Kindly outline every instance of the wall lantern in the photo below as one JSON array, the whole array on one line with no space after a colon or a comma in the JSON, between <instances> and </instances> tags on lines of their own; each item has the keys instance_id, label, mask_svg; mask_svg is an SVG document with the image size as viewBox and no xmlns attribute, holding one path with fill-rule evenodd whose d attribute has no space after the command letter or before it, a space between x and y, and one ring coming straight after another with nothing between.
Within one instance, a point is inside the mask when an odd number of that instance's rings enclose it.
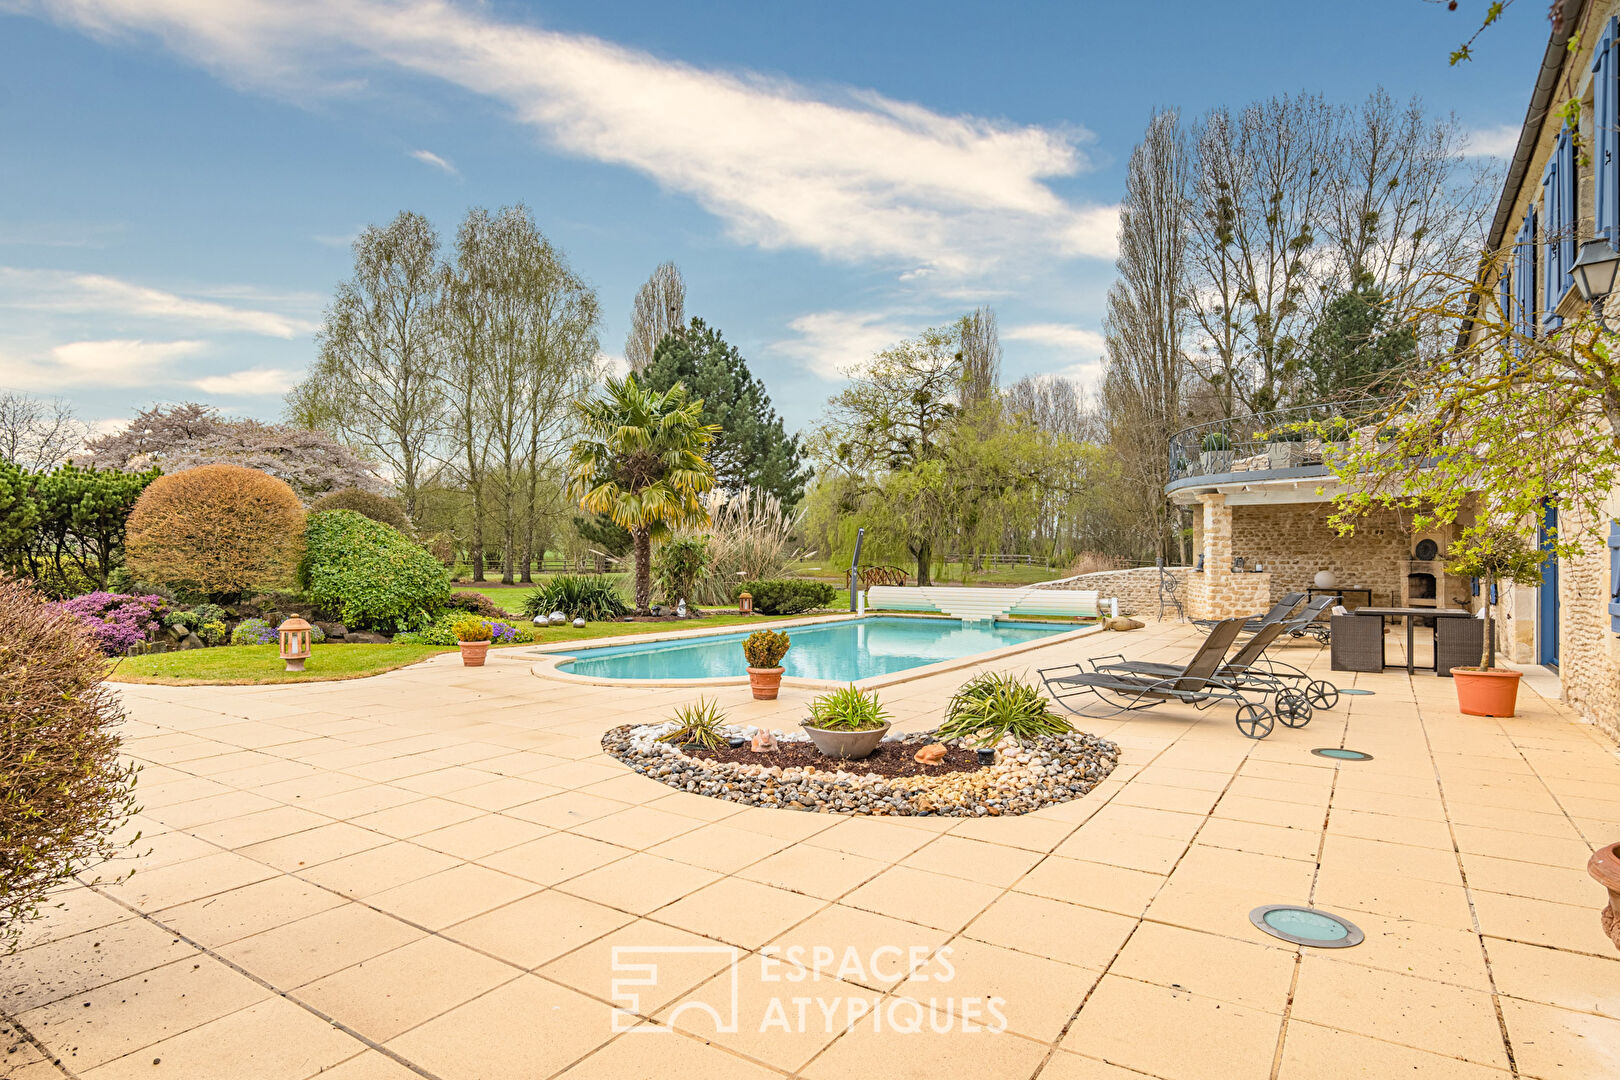
<instances>
[{"instance_id":1,"label":"wall lantern","mask_svg":"<svg viewBox=\"0 0 1620 1080\"><path fill-rule=\"evenodd\" d=\"M1601 315L1601 305L1605 298L1614 291L1617 275L1620 271L1620 256L1607 240L1600 238L1584 242L1570 271L1581 297L1585 300L1599 306L1597 314Z\"/></svg>"},{"instance_id":2,"label":"wall lantern","mask_svg":"<svg viewBox=\"0 0 1620 1080\"><path fill-rule=\"evenodd\" d=\"M738 602L739 606L738 610L740 615L750 615L753 611L753 599L750 593L746 592L741 592L738 597Z\"/></svg>"},{"instance_id":3,"label":"wall lantern","mask_svg":"<svg viewBox=\"0 0 1620 1080\"><path fill-rule=\"evenodd\" d=\"M311 624L294 614L278 627L280 647L280 656L286 663L285 670L291 672L303 672L305 661L311 654Z\"/></svg>"}]
</instances>

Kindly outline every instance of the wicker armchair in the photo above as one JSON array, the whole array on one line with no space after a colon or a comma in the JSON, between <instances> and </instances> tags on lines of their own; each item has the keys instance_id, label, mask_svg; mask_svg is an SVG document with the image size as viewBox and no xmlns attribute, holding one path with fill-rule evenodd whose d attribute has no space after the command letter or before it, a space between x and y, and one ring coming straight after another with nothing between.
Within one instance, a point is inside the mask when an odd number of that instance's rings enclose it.
<instances>
[{"instance_id":1,"label":"wicker armchair","mask_svg":"<svg viewBox=\"0 0 1620 1080\"><path fill-rule=\"evenodd\" d=\"M1453 667L1473 667L1481 665L1484 648L1484 621L1476 618L1447 617L1435 620L1435 642L1436 674L1449 678Z\"/></svg>"},{"instance_id":2,"label":"wicker armchair","mask_svg":"<svg viewBox=\"0 0 1620 1080\"><path fill-rule=\"evenodd\" d=\"M1352 615L1336 615L1331 617L1330 660L1332 670L1343 671L1374 672L1384 670L1384 621L1381 617Z\"/></svg>"}]
</instances>

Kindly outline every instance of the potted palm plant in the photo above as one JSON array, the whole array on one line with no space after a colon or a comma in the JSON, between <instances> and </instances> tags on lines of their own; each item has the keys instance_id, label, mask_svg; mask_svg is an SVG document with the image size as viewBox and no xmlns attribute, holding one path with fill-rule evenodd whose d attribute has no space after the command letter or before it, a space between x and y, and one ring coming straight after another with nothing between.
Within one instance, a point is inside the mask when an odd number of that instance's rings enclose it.
<instances>
[{"instance_id":1,"label":"potted palm plant","mask_svg":"<svg viewBox=\"0 0 1620 1080\"><path fill-rule=\"evenodd\" d=\"M1201 441L1201 461L1203 472L1207 474L1222 473L1230 471L1234 457L1234 451L1231 439L1224 432L1214 431L1206 434Z\"/></svg>"},{"instance_id":2,"label":"potted palm plant","mask_svg":"<svg viewBox=\"0 0 1620 1080\"><path fill-rule=\"evenodd\" d=\"M1520 671L1496 668L1493 604L1497 584L1536 586L1541 583L1545 554L1528 546L1518 532L1499 525L1486 523L1469 526L1451 548L1446 572L1461 577L1478 577L1484 582L1484 654L1482 667L1452 667L1460 711L1469 715L1501 717L1514 715Z\"/></svg>"},{"instance_id":3,"label":"potted palm plant","mask_svg":"<svg viewBox=\"0 0 1620 1080\"><path fill-rule=\"evenodd\" d=\"M750 634L743 644L752 694L756 700L773 700L777 698L784 669L780 663L791 645L787 634L775 631L761 630Z\"/></svg>"},{"instance_id":4,"label":"potted palm plant","mask_svg":"<svg viewBox=\"0 0 1620 1080\"><path fill-rule=\"evenodd\" d=\"M469 618L459 620L452 625L452 632L457 640L464 666L472 667L483 666L493 637L493 628L484 619Z\"/></svg>"},{"instance_id":5,"label":"potted palm plant","mask_svg":"<svg viewBox=\"0 0 1620 1080\"><path fill-rule=\"evenodd\" d=\"M822 754L830 757L849 760L867 757L877 748L890 727L889 716L882 707L875 692L868 694L851 685L818 698L810 704L810 717L800 723Z\"/></svg>"}]
</instances>

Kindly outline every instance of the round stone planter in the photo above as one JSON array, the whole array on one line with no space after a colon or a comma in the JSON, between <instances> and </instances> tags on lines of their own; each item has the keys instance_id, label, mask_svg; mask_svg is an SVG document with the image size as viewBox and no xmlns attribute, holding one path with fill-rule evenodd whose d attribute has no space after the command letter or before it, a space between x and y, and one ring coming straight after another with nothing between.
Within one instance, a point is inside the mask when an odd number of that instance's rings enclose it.
<instances>
[{"instance_id":1,"label":"round stone planter","mask_svg":"<svg viewBox=\"0 0 1620 1080\"><path fill-rule=\"evenodd\" d=\"M477 667L484 666L490 643L486 641L464 641L458 643L464 666L471 667Z\"/></svg>"},{"instance_id":2,"label":"round stone planter","mask_svg":"<svg viewBox=\"0 0 1620 1080\"><path fill-rule=\"evenodd\" d=\"M1512 670L1453 667L1452 673L1461 713L1468 715L1495 717L1510 717L1515 715L1517 690L1522 673Z\"/></svg>"},{"instance_id":3,"label":"round stone planter","mask_svg":"<svg viewBox=\"0 0 1620 1080\"><path fill-rule=\"evenodd\" d=\"M822 755L843 760L857 760L868 756L876 749L890 728L889 723L877 728L854 731L830 730L814 727L807 723L800 724Z\"/></svg>"},{"instance_id":4,"label":"round stone planter","mask_svg":"<svg viewBox=\"0 0 1620 1080\"><path fill-rule=\"evenodd\" d=\"M748 668L749 681L753 698L757 700L775 700L778 695L784 668L779 666L772 668Z\"/></svg>"},{"instance_id":5,"label":"round stone planter","mask_svg":"<svg viewBox=\"0 0 1620 1080\"><path fill-rule=\"evenodd\" d=\"M1615 947L1620 950L1620 844L1609 844L1600 848L1590 857L1587 868L1592 877L1608 891L1608 903L1601 913L1601 925Z\"/></svg>"}]
</instances>

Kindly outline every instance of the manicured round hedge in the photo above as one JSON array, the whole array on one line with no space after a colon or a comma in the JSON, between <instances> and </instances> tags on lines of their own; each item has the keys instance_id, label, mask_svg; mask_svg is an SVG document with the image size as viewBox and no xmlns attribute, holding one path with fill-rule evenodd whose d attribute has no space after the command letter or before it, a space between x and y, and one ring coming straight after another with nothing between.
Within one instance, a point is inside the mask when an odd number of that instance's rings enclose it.
<instances>
[{"instance_id":1,"label":"manicured round hedge","mask_svg":"<svg viewBox=\"0 0 1620 1080\"><path fill-rule=\"evenodd\" d=\"M305 538L306 555L299 571L299 583L316 606L338 615L349 627L394 631L425 620L445 604L451 594L449 573L439 561L394 529L351 510L330 510L309 515Z\"/></svg>"}]
</instances>

